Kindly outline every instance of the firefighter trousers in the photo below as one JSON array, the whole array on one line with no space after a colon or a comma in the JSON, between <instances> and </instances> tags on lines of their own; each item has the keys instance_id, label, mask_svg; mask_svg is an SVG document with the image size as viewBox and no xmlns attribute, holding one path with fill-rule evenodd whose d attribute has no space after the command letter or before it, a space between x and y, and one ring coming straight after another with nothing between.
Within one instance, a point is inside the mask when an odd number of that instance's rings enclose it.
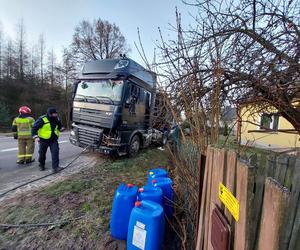
<instances>
[{"instance_id":1,"label":"firefighter trousers","mask_svg":"<svg viewBox=\"0 0 300 250\"><path fill-rule=\"evenodd\" d=\"M32 138L28 138L24 139L23 138L19 138L18 141L18 162L20 162L31 161L33 156L34 150L34 146L35 146L34 142Z\"/></svg>"}]
</instances>

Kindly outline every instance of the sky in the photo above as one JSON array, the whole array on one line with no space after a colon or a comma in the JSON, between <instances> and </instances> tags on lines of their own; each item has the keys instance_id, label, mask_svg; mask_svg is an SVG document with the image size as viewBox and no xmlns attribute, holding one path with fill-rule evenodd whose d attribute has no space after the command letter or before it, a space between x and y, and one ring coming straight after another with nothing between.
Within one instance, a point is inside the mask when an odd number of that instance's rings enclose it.
<instances>
[{"instance_id":1,"label":"sky","mask_svg":"<svg viewBox=\"0 0 300 250\"><path fill-rule=\"evenodd\" d=\"M190 14L194 12L194 8L183 4L181 0L153 0L149 1L143 0L0 0L0 22L5 34L14 39L17 28L17 24L22 18L25 25L26 37L28 44L32 44L37 43L40 34L44 35L48 49L53 48L57 56L60 57L63 46L67 47L71 42L75 27L81 20L85 19L91 21L96 18L100 18L106 20L119 26L121 31L126 38L131 50L129 57L141 63L143 63L134 45L138 41L137 28L139 27L146 54L150 61L152 61L155 42L159 38L158 27L160 27L164 33L166 38L170 38L174 35L169 24L175 24L175 10L176 6L182 14L182 20L184 25L188 25L193 20Z\"/></svg>"}]
</instances>

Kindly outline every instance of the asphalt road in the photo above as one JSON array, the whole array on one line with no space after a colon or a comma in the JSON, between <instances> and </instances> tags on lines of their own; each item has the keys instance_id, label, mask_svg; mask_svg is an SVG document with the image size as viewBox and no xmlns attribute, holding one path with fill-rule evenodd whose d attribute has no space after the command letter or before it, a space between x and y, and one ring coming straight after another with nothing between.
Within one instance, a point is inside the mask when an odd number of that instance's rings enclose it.
<instances>
[{"instance_id":1,"label":"asphalt road","mask_svg":"<svg viewBox=\"0 0 300 250\"><path fill-rule=\"evenodd\" d=\"M25 165L20 165L16 163L17 159L18 150L17 145L17 141L10 137L0 136L0 175L8 172L17 170L17 169L25 167ZM62 161L71 158L81 152L82 150L81 148L74 146L69 142L69 132L65 132L61 134L59 139L60 153L60 160ZM34 157L36 161L30 165L38 165L37 158L38 160L38 145L35 145L35 150ZM50 149L48 148L46 160L46 166L49 165L51 166L51 158Z\"/></svg>"}]
</instances>

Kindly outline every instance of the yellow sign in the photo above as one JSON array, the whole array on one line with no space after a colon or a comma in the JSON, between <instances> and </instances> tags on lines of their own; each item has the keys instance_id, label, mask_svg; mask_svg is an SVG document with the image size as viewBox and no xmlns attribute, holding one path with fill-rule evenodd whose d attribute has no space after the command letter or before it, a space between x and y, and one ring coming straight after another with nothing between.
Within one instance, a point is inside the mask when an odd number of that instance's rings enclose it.
<instances>
[{"instance_id":1,"label":"yellow sign","mask_svg":"<svg viewBox=\"0 0 300 250\"><path fill-rule=\"evenodd\" d=\"M236 221L240 220L239 219L239 202L230 191L230 190L225 187L221 182L219 185L219 199L223 202L225 206L230 212Z\"/></svg>"}]
</instances>

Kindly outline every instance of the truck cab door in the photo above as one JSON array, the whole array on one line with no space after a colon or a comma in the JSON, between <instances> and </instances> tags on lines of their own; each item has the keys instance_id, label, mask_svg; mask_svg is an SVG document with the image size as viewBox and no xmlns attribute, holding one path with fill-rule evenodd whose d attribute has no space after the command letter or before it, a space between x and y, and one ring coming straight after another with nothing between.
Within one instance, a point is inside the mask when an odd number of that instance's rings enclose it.
<instances>
[{"instance_id":1,"label":"truck cab door","mask_svg":"<svg viewBox=\"0 0 300 250\"><path fill-rule=\"evenodd\" d=\"M148 129L150 125L150 119L151 103L151 93L147 91L145 91L145 96L144 100L145 108L145 118L144 123L145 129Z\"/></svg>"},{"instance_id":2,"label":"truck cab door","mask_svg":"<svg viewBox=\"0 0 300 250\"><path fill-rule=\"evenodd\" d=\"M129 83L128 86L128 90L126 94L125 99L123 111L123 124L126 124L128 129L135 129L137 126L137 103L138 99L137 90L137 86L131 83Z\"/></svg>"}]
</instances>

